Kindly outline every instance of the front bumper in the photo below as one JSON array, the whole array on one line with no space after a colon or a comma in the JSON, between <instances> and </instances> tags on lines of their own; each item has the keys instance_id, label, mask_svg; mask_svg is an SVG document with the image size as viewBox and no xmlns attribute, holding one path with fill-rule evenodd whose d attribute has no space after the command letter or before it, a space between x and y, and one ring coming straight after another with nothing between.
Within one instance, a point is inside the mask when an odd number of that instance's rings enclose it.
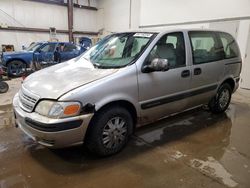
<instances>
[{"instance_id":1,"label":"front bumper","mask_svg":"<svg viewBox=\"0 0 250 188\"><path fill-rule=\"evenodd\" d=\"M93 115L94 114L88 114L75 117L66 118L62 119L53 119L42 116L34 112L30 113L26 112L20 108L18 94L16 94L13 100L13 105L16 123L19 128L26 134L34 140L42 145L49 147L56 148L68 147L70 146L77 145L83 143L84 137L89 123Z\"/></svg>"}]
</instances>

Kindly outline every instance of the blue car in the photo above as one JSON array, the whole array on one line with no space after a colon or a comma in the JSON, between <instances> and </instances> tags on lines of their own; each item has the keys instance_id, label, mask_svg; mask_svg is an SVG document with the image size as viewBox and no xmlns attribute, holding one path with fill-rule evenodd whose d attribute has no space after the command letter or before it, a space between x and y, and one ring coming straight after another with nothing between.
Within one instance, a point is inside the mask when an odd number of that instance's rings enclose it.
<instances>
[{"instance_id":1,"label":"blue car","mask_svg":"<svg viewBox=\"0 0 250 188\"><path fill-rule=\"evenodd\" d=\"M27 67L28 68L29 68L32 62L55 62L59 63L76 57L83 53L86 49L86 48L67 42L38 42L31 45L26 49L22 51L16 52L4 52L1 56L2 65L5 72L10 76L21 76Z\"/></svg>"}]
</instances>

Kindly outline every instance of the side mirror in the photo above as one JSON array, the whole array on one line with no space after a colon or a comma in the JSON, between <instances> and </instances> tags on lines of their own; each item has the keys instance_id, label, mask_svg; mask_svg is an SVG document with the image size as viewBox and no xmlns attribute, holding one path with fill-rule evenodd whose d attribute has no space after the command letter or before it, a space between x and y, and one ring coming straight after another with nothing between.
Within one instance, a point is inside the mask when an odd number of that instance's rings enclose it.
<instances>
[{"instance_id":1,"label":"side mirror","mask_svg":"<svg viewBox=\"0 0 250 188\"><path fill-rule=\"evenodd\" d=\"M169 70L169 64L167 59L164 59L156 58L152 60L149 65L145 65L142 70L143 73L158 72L164 72L168 70Z\"/></svg>"}]
</instances>

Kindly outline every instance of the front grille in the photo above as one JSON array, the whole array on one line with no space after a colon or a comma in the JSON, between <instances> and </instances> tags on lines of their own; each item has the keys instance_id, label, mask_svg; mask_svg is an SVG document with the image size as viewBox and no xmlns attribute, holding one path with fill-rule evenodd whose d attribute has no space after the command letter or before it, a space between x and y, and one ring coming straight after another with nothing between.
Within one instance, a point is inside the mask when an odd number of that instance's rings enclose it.
<instances>
[{"instance_id":1,"label":"front grille","mask_svg":"<svg viewBox=\"0 0 250 188\"><path fill-rule=\"evenodd\" d=\"M30 92L24 88L22 87L19 93L20 105L22 109L28 112L32 112L34 108L34 107L39 99L39 96L36 95Z\"/></svg>"}]
</instances>

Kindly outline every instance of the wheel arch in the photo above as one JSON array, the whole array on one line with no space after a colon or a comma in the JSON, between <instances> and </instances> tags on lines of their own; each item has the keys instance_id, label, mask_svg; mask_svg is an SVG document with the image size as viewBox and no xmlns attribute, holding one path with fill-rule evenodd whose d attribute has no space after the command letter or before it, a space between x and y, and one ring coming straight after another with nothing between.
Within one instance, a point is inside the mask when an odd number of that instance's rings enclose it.
<instances>
[{"instance_id":1,"label":"wheel arch","mask_svg":"<svg viewBox=\"0 0 250 188\"><path fill-rule=\"evenodd\" d=\"M128 111L131 115L133 120L133 132L136 126L137 120L137 111L134 105L130 102L126 100L117 100L115 101L114 101L107 103L99 108L99 109L94 112L94 115L91 119L89 123L89 125L90 125L91 125L94 120L98 113L99 112L106 109L111 107L114 106L119 106L124 108L128 110ZM88 126L87 130L85 134L84 141L88 136L88 132L89 134L90 128L91 126L89 126Z\"/></svg>"},{"instance_id":2,"label":"wheel arch","mask_svg":"<svg viewBox=\"0 0 250 188\"><path fill-rule=\"evenodd\" d=\"M220 86L224 84L225 83L229 84L232 90L232 93L234 91L236 84L233 78L231 77L227 78L220 84Z\"/></svg>"},{"instance_id":3,"label":"wheel arch","mask_svg":"<svg viewBox=\"0 0 250 188\"><path fill-rule=\"evenodd\" d=\"M106 104L101 107L97 110L97 112L106 108L113 106L119 106L124 108L127 109L132 116L134 124L138 123L137 122L137 111L134 105L130 102L126 100L115 100L117 101L113 101Z\"/></svg>"}]
</instances>

